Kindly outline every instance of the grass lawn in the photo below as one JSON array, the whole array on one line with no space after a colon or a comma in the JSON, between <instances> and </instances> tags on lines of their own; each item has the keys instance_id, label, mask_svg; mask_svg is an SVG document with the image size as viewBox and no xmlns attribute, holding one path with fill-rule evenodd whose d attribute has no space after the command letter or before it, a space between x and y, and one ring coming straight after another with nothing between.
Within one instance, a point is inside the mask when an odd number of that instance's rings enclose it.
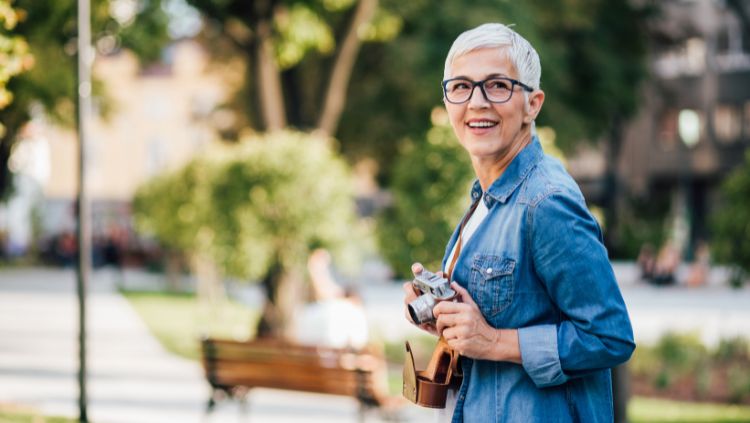
<instances>
[{"instance_id":1,"label":"grass lawn","mask_svg":"<svg viewBox=\"0 0 750 423\"><path fill-rule=\"evenodd\" d=\"M7 404L0 404L0 423L73 423L78 421L77 419L73 419L61 417L48 416L44 416L30 409Z\"/></svg>"},{"instance_id":2,"label":"grass lawn","mask_svg":"<svg viewBox=\"0 0 750 423\"><path fill-rule=\"evenodd\" d=\"M234 301L228 301L222 304L215 310L210 310L201 306L193 294L135 291L121 292L129 301L154 335L168 351L187 358L196 360L200 358L200 340L202 336L236 339L246 339L254 335L254 328L259 316L258 312Z\"/></svg>"},{"instance_id":3,"label":"grass lawn","mask_svg":"<svg viewBox=\"0 0 750 423\"><path fill-rule=\"evenodd\" d=\"M628 409L629 419L631 423L729 423L750 422L750 407L733 405L700 403L681 402L658 399L636 397L631 399Z\"/></svg>"}]
</instances>

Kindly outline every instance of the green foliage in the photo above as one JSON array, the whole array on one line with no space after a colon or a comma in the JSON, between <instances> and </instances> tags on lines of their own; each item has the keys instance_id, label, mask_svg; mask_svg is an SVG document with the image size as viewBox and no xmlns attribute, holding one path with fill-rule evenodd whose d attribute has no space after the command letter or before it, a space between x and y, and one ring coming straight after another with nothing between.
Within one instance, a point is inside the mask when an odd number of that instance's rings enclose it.
<instances>
[{"instance_id":1,"label":"green foliage","mask_svg":"<svg viewBox=\"0 0 750 423\"><path fill-rule=\"evenodd\" d=\"M723 339L715 349L707 349L694 334L685 334L667 333L654 346L640 345L629 363L630 369L634 378L647 381L664 395L671 396L670 392L688 394L697 399L709 399L736 403L750 401L750 352L746 338Z\"/></svg>"},{"instance_id":2,"label":"green foliage","mask_svg":"<svg viewBox=\"0 0 750 423\"><path fill-rule=\"evenodd\" d=\"M190 253L201 253L212 257L226 274L255 280L264 276L275 266L290 269L304 265L310 250L317 247L327 247L340 257L353 254L353 248L348 248L355 237L354 202L348 166L333 151L330 140L295 132L280 132L251 138L195 160L177 172L156 178L139 189L133 203L136 222L141 230L154 236L166 245Z\"/></svg>"},{"instance_id":3,"label":"green foliage","mask_svg":"<svg viewBox=\"0 0 750 423\"><path fill-rule=\"evenodd\" d=\"M661 371L666 374L684 375L694 371L704 365L708 357L707 349L703 345L697 336L690 334L675 334L671 333L664 336L655 347L655 352L661 360L662 367Z\"/></svg>"},{"instance_id":4,"label":"green foliage","mask_svg":"<svg viewBox=\"0 0 750 423\"><path fill-rule=\"evenodd\" d=\"M730 174L722 185L723 202L712 217L713 233L713 238L711 242L712 251L717 261L733 264L740 269L747 275L750 271L750 150L745 153L745 163ZM741 281L744 275L738 274L736 278Z\"/></svg>"},{"instance_id":5,"label":"green foliage","mask_svg":"<svg viewBox=\"0 0 750 423\"><path fill-rule=\"evenodd\" d=\"M619 241L619 255L623 258L635 260L644 244L649 244L655 248L663 244L668 234L668 228L665 224L670 208L670 197L665 195L654 195L647 199L629 198L630 206L623 209L623 213L619 217L619 224L616 230Z\"/></svg>"},{"instance_id":6,"label":"green foliage","mask_svg":"<svg viewBox=\"0 0 750 423\"><path fill-rule=\"evenodd\" d=\"M435 126L428 132L425 140L416 144L408 143L394 165L394 173L392 185L393 203L378 218L378 239L381 252L400 277L408 276L412 262L420 262L433 271L439 270L446 244L456 224L468 205L468 194L474 175L468 156L457 142L450 127L444 126Z\"/></svg>"},{"instance_id":7,"label":"green foliage","mask_svg":"<svg viewBox=\"0 0 750 423\"><path fill-rule=\"evenodd\" d=\"M0 109L7 107L11 102L13 97L10 91L6 90L6 86L11 78L31 68L33 61L32 57L28 51L28 45L23 37L17 36L11 32L15 27L18 21L18 12L12 7L9 0L0 0ZM0 136L4 131L4 126L0 122Z\"/></svg>"},{"instance_id":8,"label":"green foliage","mask_svg":"<svg viewBox=\"0 0 750 423\"><path fill-rule=\"evenodd\" d=\"M750 361L750 345L747 340L740 337L729 339L722 339L719 344L715 355L718 361L727 362L741 360Z\"/></svg>"},{"instance_id":9,"label":"green foliage","mask_svg":"<svg viewBox=\"0 0 750 423\"><path fill-rule=\"evenodd\" d=\"M178 171L157 176L139 188L132 202L136 225L141 231L153 235L165 246L174 250L206 253L210 253L210 246L205 243L212 237L211 218L211 182L219 166L215 155L208 158L197 158Z\"/></svg>"},{"instance_id":10,"label":"green foliage","mask_svg":"<svg viewBox=\"0 0 750 423\"><path fill-rule=\"evenodd\" d=\"M228 106L236 110L241 118L232 132L238 132L244 125L263 129L263 121L260 110L264 101L260 96L256 70L259 55L258 47L262 41L258 28L268 26L271 30L268 36L273 47L275 61L282 73L281 82L285 106L285 117L289 126L302 129L313 128L317 125L324 102L327 86L332 76L332 68L353 19L359 0L270 0L266 2L249 2L245 0L187 0L190 5L200 11L207 21L202 37L215 59L222 61L242 58L248 69L244 85ZM359 41L366 43L385 43L397 36L401 28L401 17L379 4L371 21L358 25L356 34Z\"/></svg>"}]
</instances>

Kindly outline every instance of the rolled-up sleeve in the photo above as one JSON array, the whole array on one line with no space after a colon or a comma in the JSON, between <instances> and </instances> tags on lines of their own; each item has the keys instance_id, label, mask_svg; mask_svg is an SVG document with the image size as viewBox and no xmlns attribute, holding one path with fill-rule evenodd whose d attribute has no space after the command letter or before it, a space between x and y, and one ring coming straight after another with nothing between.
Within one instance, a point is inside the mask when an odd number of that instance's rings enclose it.
<instances>
[{"instance_id":1,"label":"rolled-up sleeve","mask_svg":"<svg viewBox=\"0 0 750 423\"><path fill-rule=\"evenodd\" d=\"M628 360L635 347L630 320L601 238L601 231L578 192L553 192L529 208L529 229L527 241L533 260L534 269L559 311L560 323L519 328L518 334L523 366L536 385L540 387L559 385L572 378L615 366Z\"/></svg>"},{"instance_id":2,"label":"rolled-up sleeve","mask_svg":"<svg viewBox=\"0 0 750 423\"><path fill-rule=\"evenodd\" d=\"M557 344L557 329L556 325L540 325L519 329L519 343L523 361L523 367L538 387L551 386L561 384L568 380L568 377L563 373L560 362Z\"/></svg>"}]
</instances>

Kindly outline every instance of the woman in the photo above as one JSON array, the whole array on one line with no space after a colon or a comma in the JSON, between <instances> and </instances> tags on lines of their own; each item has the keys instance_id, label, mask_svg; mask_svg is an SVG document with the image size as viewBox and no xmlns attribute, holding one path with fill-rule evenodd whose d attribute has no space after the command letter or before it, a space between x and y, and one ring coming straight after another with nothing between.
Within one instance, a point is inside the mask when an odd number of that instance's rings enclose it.
<instances>
[{"instance_id":1,"label":"woman","mask_svg":"<svg viewBox=\"0 0 750 423\"><path fill-rule=\"evenodd\" d=\"M546 98L540 87L541 69L537 53L525 39L502 24L485 24L459 35L450 50L445 64L444 101L455 135L470 157L477 179L471 191L472 205L448 243L442 269L450 276L455 290L461 295L459 302L440 302L432 309L437 323L420 327L443 338L462 355L463 382L455 397L455 406L446 409L453 422L612 422L613 414L610 368L628 360L635 346L628 314L603 245L600 229L588 210L580 190L558 161L545 155L535 134L534 122ZM407 304L417 296L410 282L403 285ZM415 274L423 269L417 262L412 268Z\"/></svg>"}]
</instances>

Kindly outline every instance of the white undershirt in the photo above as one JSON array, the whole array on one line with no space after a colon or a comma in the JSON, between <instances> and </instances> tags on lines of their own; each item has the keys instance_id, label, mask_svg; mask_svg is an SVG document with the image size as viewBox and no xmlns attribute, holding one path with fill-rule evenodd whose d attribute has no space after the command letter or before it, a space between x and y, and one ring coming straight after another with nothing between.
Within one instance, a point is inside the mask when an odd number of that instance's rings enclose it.
<instances>
[{"instance_id":1,"label":"white undershirt","mask_svg":"<svg viewBox=\"0 0 750 423\"><path fill-rule=\"evenodd\" d=\"M465 245L474 233L480 224L488 214L488 210L485 203L483 194L479 200L479 203L463 229L463 233L459 235L459 240L455 243L443 270L446 274L451 263L461 240L462 250L464 245Z\"/></svg>"},{"instance_id":2,"label":"white undershirt","mask_svg":"<svg viewBox=\"0 0 750 423\"><path fill-rule=\"evenodd\" d=\"M459 237L452 250L445 265L443 271L447 273L457 249L460 241L463 249L463 245L465 245L474 233L480 224L488 214L488 210L484 201L484 195L479 199L479 203L463 229L463 233ZM435 418L436 423L450 422L454 413L457 402L457 391L448 388L445 409L436 409Z\"/></svg>"}]
</instances>

